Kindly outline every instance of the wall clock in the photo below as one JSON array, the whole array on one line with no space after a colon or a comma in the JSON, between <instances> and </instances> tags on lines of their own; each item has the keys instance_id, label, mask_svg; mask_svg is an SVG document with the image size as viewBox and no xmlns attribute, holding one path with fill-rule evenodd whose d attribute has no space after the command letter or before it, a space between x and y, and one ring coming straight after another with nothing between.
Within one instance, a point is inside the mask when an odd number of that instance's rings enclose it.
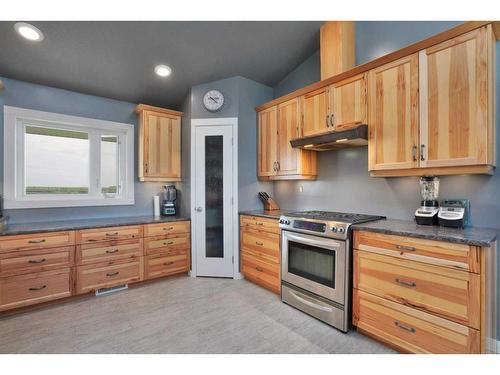
<instances>
[{"instance_id":1,"label":"wall clock","mask_svg":"<svg viewBox=\"0 0 500 375\"><path fill-rule=\"evenodd\" d=\"M219 111L222 107L224 103L224 97L222 93L220 91L216 90L210 90L204 95L203 100L204 107L209 111L211 112L215 112Z\"/></svg>"}]
</instances>

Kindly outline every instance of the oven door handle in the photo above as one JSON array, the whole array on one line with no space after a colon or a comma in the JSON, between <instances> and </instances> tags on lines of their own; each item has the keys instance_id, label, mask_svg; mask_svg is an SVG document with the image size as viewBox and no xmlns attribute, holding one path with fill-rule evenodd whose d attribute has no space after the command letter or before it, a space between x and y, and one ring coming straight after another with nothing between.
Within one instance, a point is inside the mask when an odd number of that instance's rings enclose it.
<instances>
[{"instance_id":1,"label":"oven door handle","mask_svg":"<svg viewBox=\"0 0 500 375\"><path fill-rule=\"evenodd\" d=\"M290 291L290 294L296 299L300 302L306 305L319 310L326 312L333 312L333 309L325 306L323 306L308 300L300 296L294 291Z\"/></svg>"},{"instance_id":2,"label":"oven door handle","mask_svg":"<svg viewBox=\"0 0 500 375\"><path fill-rule=\"evenodd\" d=\"M303 244L310 245L315 245L319 247L326 248L336 248L334 249L340 248L340 244L337 240L329 239L316 239L311 236L305 237L297 234L293 234L287 231L286 235L285 233L285 238L294 240Z\"/></svg>"}]
</instances>

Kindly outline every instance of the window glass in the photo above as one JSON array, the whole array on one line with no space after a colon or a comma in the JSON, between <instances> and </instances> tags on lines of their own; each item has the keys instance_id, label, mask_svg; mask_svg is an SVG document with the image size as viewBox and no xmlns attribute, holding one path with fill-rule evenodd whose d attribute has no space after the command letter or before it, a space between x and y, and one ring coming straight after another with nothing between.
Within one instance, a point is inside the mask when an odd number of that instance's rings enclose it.
<instances>
[{"instance_id":1,"label":"window glass","mask_svg":"<svg viewBox=\"0 0 500 375\"><path fill-rule=\"evenodd\" d=\"M101 189L101 193L112 194L116 194L118 191L118 137L114 135L101 135L101 169L100 173Z\"/></svg>"}]
</instances>

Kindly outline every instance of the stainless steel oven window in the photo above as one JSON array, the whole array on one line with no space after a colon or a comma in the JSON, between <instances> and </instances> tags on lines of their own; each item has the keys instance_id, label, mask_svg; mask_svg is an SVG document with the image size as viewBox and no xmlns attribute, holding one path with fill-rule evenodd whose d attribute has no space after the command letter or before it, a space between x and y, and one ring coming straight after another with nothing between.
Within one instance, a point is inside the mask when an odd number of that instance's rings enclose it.
<instances>
[{"instance_id":1,"label":"stainless steel oven window","mask_svg":"<svg viewBox=\"0 0 500 375\"><path fill-rule=\"evenodd\" d=\"M288 272L311 280L331 288L335 288L335 265L336 255L334 251L324 249L317 247L311 246L293 241L288 241Z\"/></svg>"}]
</instances>

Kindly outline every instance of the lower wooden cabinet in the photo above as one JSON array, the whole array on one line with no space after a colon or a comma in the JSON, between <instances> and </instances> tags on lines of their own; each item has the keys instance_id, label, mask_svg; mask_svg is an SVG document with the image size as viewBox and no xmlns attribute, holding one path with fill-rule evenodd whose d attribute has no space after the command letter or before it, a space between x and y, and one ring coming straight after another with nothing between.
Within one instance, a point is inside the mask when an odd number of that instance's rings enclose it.
<instances>
[{"instance_id":1,"label":"lower wooden cabinet","mask_svg":"<svg viewBox=\"0 0 500 375\"><path fill-rule=\"evenodd\" d=\"M280 239L278 218L274 219L255 217L256 216L240 215L240 272L244 275L246 279L272 291L279 294L281 290L280 265Z\"/></svg>"},{"instance_id":2,"label":"lower wooden cabinet","mask_svg":"<svg viewBox=\"0 0 500 375\"><path fill-rule=\"evenodd\" d=\"M361 230L354 233L353 290L353 323L359 330L404 352L419 353L484 353L492 351L488 346L488 342L496 340L495 288L496 244L488 248L367 232Z\"/></svg>"},{"instance_id":3,"label":"lower wooden cabinet","mask_svg":"<svg viewBox=\"0 0 500 375\"><path fill-rule=\"evenodd\" d=\"M163 255L153 255L145 257L145 279L151 279L176 274L189 271L189 257L187 251L179 251L175 254Z\"/></svg>"},{"instance_id":4,"label":"lower wooden cabinet","mask_svg":"<svg viewBox=\"0 0 500 375\"><path fill-rule=\"evenodd\" d=\"M71 268L63 268L57 270L47 271L7 277L0 279L0 311L31 305L71 296L72 292L71 279Z\"/></svg>"},{"instance_id":5,"label":"lower wooden cabinet","mask_svg":"<svg viewBox=\"0 0 500 375\"><path fill-rule=\"evenodd\" d=\"M129 260L123 260L111 261L85 266L81 266L77 267L76 278L76 294L81 294L91 292L103 288L107 288L123 284L127 284L139 281L143 279L143 257L139 257Z\"/></svg>"}]
</instances>

